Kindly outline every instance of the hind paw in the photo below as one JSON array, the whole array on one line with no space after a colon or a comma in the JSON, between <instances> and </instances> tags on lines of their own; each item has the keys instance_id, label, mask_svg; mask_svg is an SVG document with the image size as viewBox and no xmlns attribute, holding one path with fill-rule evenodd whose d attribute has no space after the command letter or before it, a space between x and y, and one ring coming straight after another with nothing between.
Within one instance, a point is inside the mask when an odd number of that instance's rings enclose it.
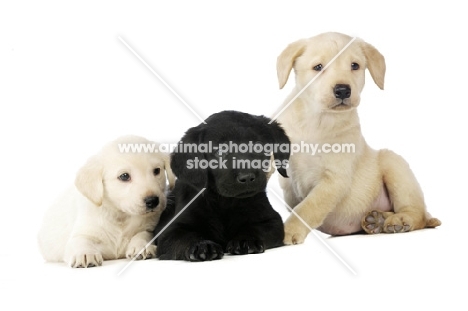
<instances>
[{"instance_id":1,"label":"hind paw","mask_svg":"<svg viewBox=\"0 0 468 311\"><path fill-rule=\"evenodd\" d=\"M384 217L383 213L373 210L375 211L368 212L362 219L361 224L362 228L366 233L371 234L376 234L381 233L384 231L383 229L385 221L385 217Z\"/></svg>"},{"instance_id":2,"label":"hind paw","mask_svg":"<svg viewBox=\"0 0 468 311\"><path fill-rule=\"evenodd\" d=\"M411 231L413 228L412 223L412 219L408 216L402 213L384 212L377 211L373 210L375 211L368 212L362 219L361 223L362 229L366 232L370 234L385 233L401 233Z\"/></svg>"},{"instance_id":3,"label":"hind paw","mask_svg":"<svg viewBox=\"0 0 468 311\"><path fill-rule=\"evenodd\" d=\"M385 233L398 233L407 232L413 230L414 226L413 227L414 222L412 218L409 216L403 213L393 213L386 217L386 218L383 229Z\"/></svg>"}]
</instances>

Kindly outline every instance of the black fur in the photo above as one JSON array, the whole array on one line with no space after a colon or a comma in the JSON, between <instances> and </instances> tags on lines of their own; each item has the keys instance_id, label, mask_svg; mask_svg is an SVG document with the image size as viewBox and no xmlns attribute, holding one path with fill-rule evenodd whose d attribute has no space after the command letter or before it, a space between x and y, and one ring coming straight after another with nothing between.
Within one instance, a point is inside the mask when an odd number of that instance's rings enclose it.
<instances>
[{"instance_id":1,"label":"black fur","mask_svg":"<svg viewBox=\"0 0 468 311\"><path fill-rule=\"evenodd\" d=\"M282 219L269 203L266 193L267 178L264 170L259 168L241 169L232 167L233 159L269 161L271 156L263 153L238 153L224 154L201 152L183 153L176 149L171 155L171 167L177 178L175 187L169 196L168 204L155 231L156 235L172 220L171 224L157 239L157 257L163 260L178 260L201 261L221 259L225 253L236 254L262 253L267 249L283 245L284 231ZM275 160L285 164L289 158L290 142L283 129L275 122L268 124L271 120L263 116L256 116L234 111L223 111L209 117L204 124L188 129L181 141L185 143L207 144L210 140L213 146L231 141L237 144L253 142L263 144L285 144L289 148L273 152ZM220 169L207 168L189 169L187 163L195 158L209 160L225 161L226 168ZM178 216L174 218L199 192L203 188L207 189ZM276 165L279 173L286 177L286 167Z\"/></svg>"}]
</instances>

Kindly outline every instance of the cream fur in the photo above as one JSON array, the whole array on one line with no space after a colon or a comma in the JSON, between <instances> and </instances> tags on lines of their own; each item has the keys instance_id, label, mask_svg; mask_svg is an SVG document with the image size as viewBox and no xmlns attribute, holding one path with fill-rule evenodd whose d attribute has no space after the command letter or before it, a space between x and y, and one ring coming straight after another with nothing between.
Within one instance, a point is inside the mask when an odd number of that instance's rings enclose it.
<instances>
[{"instance_id":1,"label":"cream fur","mask_svg":"<svg viewBox=\"0 0 468 311\"><path fill-rule=\"evenodd\" d=\"M146 247L153 237L153 232L161 214L166 205L166 174L170 189L174 186L175 178L170 168L169 155L165 153L121 153L118 148L119 143L153 144L154 143L138 136L124 136L108 144L96 155L90 158L77 174L74 187L70 187L49 209L46 213L38 236L39 248L45 260L56 262L65 261L70 267L88 267L101 265L104 260L135 257L143 248L144 252L136 259L143 259L155 257L155 244ZM152 212L147 212L144 198L158 196L159 203ZM129 173L132 180L125 182L117 178L124 173ZM154 168L160 168L160 174L154 175Z\"/></svg>"},{"instance_id":2,"label":"cream fur","mask_svg":"<svg viewBox=\"0 0 468 311\"><path fill-rule=\"evenodd\" d=\"M368 146L361 132L357 108L360 102L360 94L364 86L366 67L379 88L384 89L385 65L384 57L371 45L358 38L288 107L276 119L283 127L293 143L342 144L355 144L355 153L321 153L314 155L299 153L291 156L288 172L289 178L280 177L280 184L283 190L285 200L310 227L334 235L349 234L363 230L369 233L388 232L402 232L440 225L440 221L432 217L427 213L422 191L413 173L403 158L389 150L374 150ZM325 65L353 38L339 33L326 33L307 39L302 39L289 45L278 58L277 67L279 85L281 89L287 82L291 69L295 71L295 88L275 114L279 113L290 101L319 72L312 69L319 64ZM310 231L293 213L285 223L285 244L302 243ZM334 87L338 84L348 84L351 89L351 96L343 100L335 98ZM351 70L351 63L357 63L361 67L357 70Z\"/></svg>"}]
</instances>

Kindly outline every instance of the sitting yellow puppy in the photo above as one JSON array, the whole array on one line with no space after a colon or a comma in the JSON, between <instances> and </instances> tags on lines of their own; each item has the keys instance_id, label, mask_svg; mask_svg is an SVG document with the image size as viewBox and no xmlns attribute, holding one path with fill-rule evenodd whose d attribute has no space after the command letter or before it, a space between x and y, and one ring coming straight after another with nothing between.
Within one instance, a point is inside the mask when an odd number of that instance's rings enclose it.
<instances>
[{"instance_id":1,"label":"sitting yellow puppy","mask_svg":"<svg viewBox=\"0 0 468 311\"><path fill-rule=\"evenodd\" d=\"M338 33L325 33L314 37L297 41L289 45L278 58L277 69L280 89L285 85L293 67L296 75L296 86L275 115L294 145L308 143L328 148L314 155L304 152L293 154L290 159L289 178L279 177L286 202L308 226L304 225L293 213L285 223L285 244L296 244L304 241L311 228L333 235L346 235L364 230L368 233L381 233L405 232L422 228L439 226L441 222L427 213L422 191L406 161L400 156L389 150L374 150L369 147L362 135L357 110L364 83L366 67L379 88L384 88L385 64L384 57L371 45L358 39L353 42L351 37ZM332 152L330 146L354 146L350 152ZM305 87L301 95L295 96Z\"/></svg>"}]
</instances>

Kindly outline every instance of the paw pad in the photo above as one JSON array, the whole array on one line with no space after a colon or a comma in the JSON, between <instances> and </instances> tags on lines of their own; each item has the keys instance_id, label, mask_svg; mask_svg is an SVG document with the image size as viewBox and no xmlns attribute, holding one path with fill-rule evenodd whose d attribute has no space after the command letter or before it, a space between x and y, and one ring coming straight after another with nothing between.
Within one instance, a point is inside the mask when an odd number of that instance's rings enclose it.
<instances>
[{"instance_id":1,"label":"paw pad","mask_svg":"<svg viewBox=\"0 0 468 311\"><path fill-rule=\"evenodd\" d=\"M404 225L396 225L398 224L392 225L387 225L386 230L387 233L395 233L408 232L410 228L410 226L404 223L402 224Z\"/></svg>"},{"instance_id":2,"label":"paw pad","mask_svg":"<svg viewBox=\"0 0 468 311\"><path fill-rule=\"evenodd\" d=\"M362 222L362 227L367 233L372 234L377 234L382 232L385 219L381 213L377 211L372 211L367 214L364 218Z\"/></svg>"}]
</instances>

